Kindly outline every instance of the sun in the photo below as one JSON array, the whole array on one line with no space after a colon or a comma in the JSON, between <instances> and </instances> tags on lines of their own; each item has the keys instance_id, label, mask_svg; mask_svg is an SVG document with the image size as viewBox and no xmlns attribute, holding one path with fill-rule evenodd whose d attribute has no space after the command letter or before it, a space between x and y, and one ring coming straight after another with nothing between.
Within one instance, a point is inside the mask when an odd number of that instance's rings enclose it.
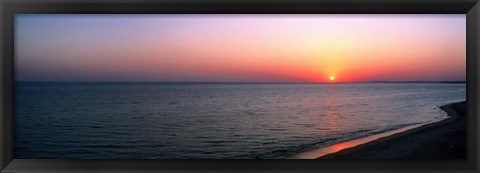
<instances>
[{"instance_id":1,"label":"sun","mask_svg":"<svg viewBox=\"0 0 480 173\"><path fill-rule=\"evenodd\" d=\"M329 80L330 79L332 81L336 80L335 79L335 77L334 76L330 76Z\"/></svg>"}]
</instances>

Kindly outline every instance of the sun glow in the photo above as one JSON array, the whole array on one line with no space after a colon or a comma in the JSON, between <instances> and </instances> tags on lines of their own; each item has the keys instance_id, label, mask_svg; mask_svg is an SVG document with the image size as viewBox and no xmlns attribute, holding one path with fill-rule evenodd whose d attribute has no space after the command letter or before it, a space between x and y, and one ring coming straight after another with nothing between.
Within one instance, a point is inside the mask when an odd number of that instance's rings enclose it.
<instances>
[{"instance_id":1,"label":"sun glow","mask_svg":"<svg viewBox=\"0 0 480 173\"><path fill-rule=\"evenodd\" d=\"M172 82L177 81L196 82L318 82L339 83L357 81L465 81L466 58L454 58L466 56L465 15L460 14L448 15L362 15L324 15L320 14L296 15L174 15L106 15L99 17L92 15L84 15L65 17L58 15L38 15L19 15L18 24L18 47L21 52L18 57L18 80L33 81L55 81L59 80L92 81L145 81ZM118 36L130 42L126 44L118 40ZM51 40L51 44L43 44L43 40ZM88 26L93 32L81 30ZM132 31L142 31L138 34L128 34ZM37 63L46 59L50 63ZM58 73L67 69L69 73ZM56 49L59 45L63 49Z\"/></svg>"}]
</instances>

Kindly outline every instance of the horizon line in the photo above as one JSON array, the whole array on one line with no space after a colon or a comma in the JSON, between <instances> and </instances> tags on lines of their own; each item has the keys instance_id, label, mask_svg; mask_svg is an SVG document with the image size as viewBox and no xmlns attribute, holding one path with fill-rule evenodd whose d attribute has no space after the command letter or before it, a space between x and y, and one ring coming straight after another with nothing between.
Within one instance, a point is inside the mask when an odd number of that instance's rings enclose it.
<instances>
[{"instance_id":1,"label":"horizon line","mask_svg":"<svg viewBox=\"0 0 480 173\"><path fill-rule=\"evenodd\" d=\"M255 81L52 81L44 80L46 81L24 80L16 80L13 82L38 82L61 83L325 83L329 84L342 83L465 83L468 81L464 80L446 80L437 81L415 80L407 80L403 81L387 80L381 80L361 81L342 81L336 82L336 81L314 82L307 82L309 81L302 82L280 81L267 81L263 82Z\"/></svg>"}]
</instances>

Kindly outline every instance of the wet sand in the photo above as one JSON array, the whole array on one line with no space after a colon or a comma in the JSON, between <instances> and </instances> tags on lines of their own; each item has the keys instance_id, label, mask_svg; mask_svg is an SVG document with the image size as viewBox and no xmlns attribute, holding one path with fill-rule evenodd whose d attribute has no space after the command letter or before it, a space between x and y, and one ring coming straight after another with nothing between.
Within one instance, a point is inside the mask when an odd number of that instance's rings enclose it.
<instances>
[{"instance_id":1,"label":"wet sand","mask_svg":"<svg viewBox=\"0 0 480 173\"><path fill-rule=\"evenodd\" d=\"M425 125L392 135L384 137L362 144L320 157L317 159L402 159L406 160L419 159L466 159L466 123L465 114L466 110L464 101L459 103L454 103L442 106L440 108L448 113L450 118L434 123Z\"/></svg>"}]
</instances>

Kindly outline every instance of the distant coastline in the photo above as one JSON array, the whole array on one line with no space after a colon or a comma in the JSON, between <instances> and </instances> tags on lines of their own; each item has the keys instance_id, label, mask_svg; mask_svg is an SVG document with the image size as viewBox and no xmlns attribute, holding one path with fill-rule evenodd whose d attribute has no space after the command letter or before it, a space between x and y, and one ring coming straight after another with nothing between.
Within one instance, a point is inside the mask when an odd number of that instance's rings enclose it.
<instances>
[{"instance_id":1,"label":"distant coastline","mask_svg":"<svg viewBox=\"0 0 480 173\"><path fill-rule=\"evenodd\" d=\"M466 81L365 81L361 83L444 83L451 84L449 83L456 84L466 84Z\"/></svg>"}]
</instances>

